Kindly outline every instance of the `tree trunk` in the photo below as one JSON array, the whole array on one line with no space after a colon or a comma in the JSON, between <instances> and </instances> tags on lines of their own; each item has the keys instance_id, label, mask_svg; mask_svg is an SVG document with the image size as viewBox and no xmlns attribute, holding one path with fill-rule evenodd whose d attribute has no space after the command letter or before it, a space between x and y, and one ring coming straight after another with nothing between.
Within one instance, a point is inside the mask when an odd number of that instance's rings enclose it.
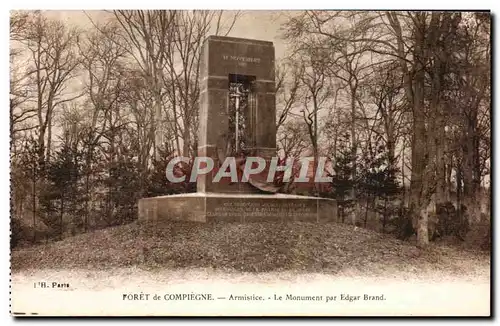
<instances>
[{"instance_id":1,"label":"tree trunk","mask_svg":"<svg viewBox=\"0 0 500 326\"><path fill-rule=\"evenodd\" d=\"M319 110L316 94L313 94L313 110L314 108L313 115L313 129L311 132L311 140L313 148L313 176L312 174L314 189L313 187L314 195L318 195L318 185L316 182L315 183L317 170L316 170L318 162L318 145L317 141L318 137L317 118L318 114L318 108Z\"/></svg>"},{"instance_id":2,"label":"tree trunk","mask_svg":"<svg viewBox=\"0 0 500 326\"><path fill-rule=\"evenodd\" d=\"M477 184L474 178L474 163L475 159L474 155L476 151L474 147L475 121L474 116L468 119L465 145L464 148L464 157L462 170L463 174L463 201L467 208L470 213L469 216L472 219L476 218L477 210L477 203L478 199L476 195L478 191L476 188Z\"/></svg>"},{"instance_id":3,"label":"tree trunk","mask_svg":"<svg viewBox=\"0 0 500 326\"><path fill-rule=\"evenodd\" d=\"M357 85L356 81L355 85L351 86L351 127L352 149L351 155L352 165L352 193L351 197L354 204L352 215L352 224L355 225L356 223L356 218L360 212L360 206L357 200L356 184L357 164L357 151L356 130L355 126L356 120L356 101Z\"/></svg>"},{"instance_id":4,"label":"tree trunk","mask_svg":"<svg viewBox=\"0 0 500 326\"><path fill-rule=\"evenodd\" d=\"M445 172L446 176L445 185L446 201L451 201L451 196L450 198L451 189L452 191L451 184L452 168L453 166L452 161L453 155L449 152L449 148L448 137L446 140L446 146L445 155L447 163L445 167Z\"/></svg>"},{"instance_id":5,"label":"tree trunk","mask_svg":"<svg viewBox=\"0 0 500 326\"><path fill-rule=\"evenodd\" d=\"M367 198L365 207L365 211L364 226L366 229L368 216L369 203L369 199Z\"/></svg>"},{"instance_id":6,"label":"tree trunk","mask_svg":"<svg viewBox=\"0 0 500 326\"><path fill-rule=\"evenodd\" d=\"M457 162L457 169L455 177L456 178L457 186L457 216L459 221L463 220L462 208L463 194L463 188L462 183L463 177L462 166L461 162Z\"/></svg>"},{"instance_id":7,"label":"tree trunk","mask_svg":"<svg viewBox=\"0 0 500 326\"><path fill-rule=\"evenodd\" d=\"M384 234L386 230L387 218L387 207L388 199L386 196L384 199L384 209L383 222L383 226L382 231Z\"/></svg>"},{"instance_id":8,"label":"tree trunk","mask_svg":"<svg viewBox=\"0 0 500 326\"><path fill-rule=\"evenodd\" d=\"M405 172L405 155L404 157L405 151L405 146L406 144L405 137L403 137L402 147L401 156L401 165L402 185L402 191L401 208L406 207L407 207L406 204L407 203L406 198L406 191Z\"/></svg>"},{"instance_id":9,"label":"tree trunk","mask_svg":"<svg viewBox=\"0 0 500 326\"><path fill-rule=\"evenodd\" d=\"M162 140L161 119L161 98L159 94L156 94L155 103L155 129L154 150L154 156L156 161L160 161L160 155L159 148L162 144Z\"/></svg>"},{"instance_id":10,"label":"tree trunk","mask_svg":"<svg viewBox=\"0 0 500 326\"><path fill-rule=\"evenodd\" d=\"M429 214L426 205L421 205L418 218L417 241L417 246L421 248L423 248L427 246L429 242L429 237L428 220Z\"/></svg>"},{"instance_id":11,"label":"tree trunk","mask_svg":"<svg viewBox=\"0 0 500 326\"><path fill-rule=\"evenodd\" d=\"M37 162L39 170L42 174L43 176L45 169L45 130L42 128L40 128L38 138L38 162Z\"/></svg>"},{"instance_id":12,"label":"tree trunk","mask_svg":"<svg viewBox=\"0 0 500 326\"><path fill-rule=\"evenodd\" d=\"M61 196L61 200L60 211L61 209L60 216L59 226L60 228L59 233L59 237L61 241L63 238L63 223L64 205L64 196L65 195Z\"/></svg>"},{"instance_id":13,"label":"tree trunk","mask_svg":"<svg viewBox=\"0 0 500 326\"><path fill-rule=\"evenodd\" d=\"M90 202L91 198L90 187L90 181L92 158L92 145L90 145L86 157L86 163L85 184L85 206L84 227L84 232L88 232L89 228L88 228L90 216Z\"/></svg>"},{"instance_id":14,"label":"tree trunk","mask_svg":"<svg viewBox=\"0 0 500 326\"><path fill-rule=\"evenodd\" d=\"M46 153L45 160L50 162L51 156L51 152L52 132L52 114L49 114L47 117L47 136L46 149Z\"/></svg>"},{"instance_id":15,"label":"tree trunk","mask_svg":"<svg viewBox=\"0 0 500 326\"><path fill-rule=\"evenodd\" d=\"M32 215L33 221L33 243L36 243L36 216L37 202L36 187L37 177L36 172L36 168L33 168L33 172L32 189L32 211L33 217Z\"/></svg>"},{"instance_id":16,"label":"tree trunk","mask_svg":"<svg viewBox=\"0 0 500 326\"><path fill-rule=\"evenodd\" d=\"M411 202L410 206L413 216L413 224L415 229L417 229L417 243L419 247L424 247L429 244L428 231L428 218L426 198L427 194L428 175L426 175L426 170L430 154L427 147L426 109L424 103L424 87L425 83L424 58L424 53L425 13L416 13L416 18L420 24L414 27L415 39L415 45L414 49L415 65L414 90L413 113L412 169L411 176L410 192Z\"/></svg>"},{"instance_id":17,"label":"tree trunk","mask_svg":"<svg viewBox=\"0 0 500 326\"><path fill-rule=\"evenodd\" d=\"M436 173L436 205L438 205L446 202L446 172L445 167L446 163L444 153L444 141L445 143L444 122L443 115L442 115L440 102L439 97L439 93L434 95L439 98L434 100L435 104L434 110L435 118L436 119L432 119L435 121L435 128L433 128L434 138L435 151ZM433 86L438 90L440 86L440 82L436 81ZM436 79L440 78L439 76L435 76Z\"/></svg>"},{"instance_id":18,"label":"tree trunk","mask_svg":"<svg viewBox=\"0 0 500 326\"><path fill-rule=\"evenodd\" d=\"M183 138L183 149L182 156L190 157L190 127L188 123L184 123Z\"/></svg>"}]
</instances>

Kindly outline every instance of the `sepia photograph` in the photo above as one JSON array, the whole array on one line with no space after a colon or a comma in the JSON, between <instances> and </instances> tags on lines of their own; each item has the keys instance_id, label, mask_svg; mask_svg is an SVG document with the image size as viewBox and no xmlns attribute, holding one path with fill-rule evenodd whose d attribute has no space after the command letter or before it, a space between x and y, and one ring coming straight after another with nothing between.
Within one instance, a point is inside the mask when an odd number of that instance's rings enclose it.
<instances>
[{"instance_id":1,"label":"sepia photograph","mask_svg":"<svg viewBox=\"0 0 500 326\"><path fill-rule=\"evenodd\" d=\"M386 10L143 10L13 10L9 12L10 162L10 316L17 317L76 316L199 317L203 316L320 317L492 317L492 55L492 15L490 11Z\"/></svg>"}]
</instances>

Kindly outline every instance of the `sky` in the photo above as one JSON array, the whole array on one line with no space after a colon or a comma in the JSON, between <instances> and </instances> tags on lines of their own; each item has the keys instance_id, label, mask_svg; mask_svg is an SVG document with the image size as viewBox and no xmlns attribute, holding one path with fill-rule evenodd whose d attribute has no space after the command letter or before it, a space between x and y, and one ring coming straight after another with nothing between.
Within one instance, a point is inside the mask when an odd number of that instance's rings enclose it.
<instances>
[{"instance_id":1,"label":"sky","mask_svg":"<svg viewBox=\"0 0 500 326\"><path fill-rule=\"evenodd\" d=\"M283 41L280 37L280 25L286 21L286 16L294 13L290 11L280 11L255 10L251 11L241 11L241 15L237 20L231 32L228 36L255 39L274 42L276 59L281 58L285 55L285 45ZM91 19L96 22L105 20L108 14L103 11L93 11L73 10L71 11L47 11L46 14L51 17L58 18L70 24L74 24L89 29L92 25ZM229 22L236 11L224 11L224 18Z\"/></svg>"}]
</instances>

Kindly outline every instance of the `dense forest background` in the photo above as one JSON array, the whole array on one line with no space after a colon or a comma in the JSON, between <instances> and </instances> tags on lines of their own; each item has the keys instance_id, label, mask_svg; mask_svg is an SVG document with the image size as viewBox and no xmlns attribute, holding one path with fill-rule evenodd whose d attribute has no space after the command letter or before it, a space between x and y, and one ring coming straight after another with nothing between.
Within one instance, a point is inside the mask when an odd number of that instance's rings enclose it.
<instances>
[{"instance_id":1,"label":"dense forest background","mask_svg":"<svg viewBox=\"0 0 500 326\"><path fill-rule=\"evenodd\" d=\"M336 198L339 204L339 221L393 233L402 239L417 233L417 243L423 247L438 236L453 235L463 238L471 226L490 223L491 116L491 78L490 13L418 12L299 11L283 14L280 34L286 46L286 55L276 63L277 117L277 152L281 157L326 156L331 162L332 184L301 189L291 182L282 191ZM109 11L98 21L90 19L92 28L85 30L41 12L11 12L10 30L10 127L12 246L58 238L131 222L137 218L137 199L144 197L195 191L195 184L170 184L164 175L169 158L178 155L195 157L197 145L200 48L208 35L230 35L235 22L248 12L196 11Z\"/></svg>"}]
</instances>

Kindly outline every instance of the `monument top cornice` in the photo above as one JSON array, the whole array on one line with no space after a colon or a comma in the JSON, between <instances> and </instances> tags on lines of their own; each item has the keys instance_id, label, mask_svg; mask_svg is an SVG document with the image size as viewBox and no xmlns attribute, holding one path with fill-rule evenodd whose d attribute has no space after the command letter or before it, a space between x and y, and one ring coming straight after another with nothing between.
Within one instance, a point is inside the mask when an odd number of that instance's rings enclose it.
<instances>
[{"instance_id":1,"label":"monument top cornice","mask_svg":"<svg viewBox=\"0 0 500 326\"><path fill-rule=\"evenodd\" d=\"M265 46L274 47L274 43L270 41L251 39L232 37L211 35L211 36L206 37L205 42L210 41L231 42L237 43L241 44L241 43L245 44L258 45Z\"/></svg>"}]
</instances>

